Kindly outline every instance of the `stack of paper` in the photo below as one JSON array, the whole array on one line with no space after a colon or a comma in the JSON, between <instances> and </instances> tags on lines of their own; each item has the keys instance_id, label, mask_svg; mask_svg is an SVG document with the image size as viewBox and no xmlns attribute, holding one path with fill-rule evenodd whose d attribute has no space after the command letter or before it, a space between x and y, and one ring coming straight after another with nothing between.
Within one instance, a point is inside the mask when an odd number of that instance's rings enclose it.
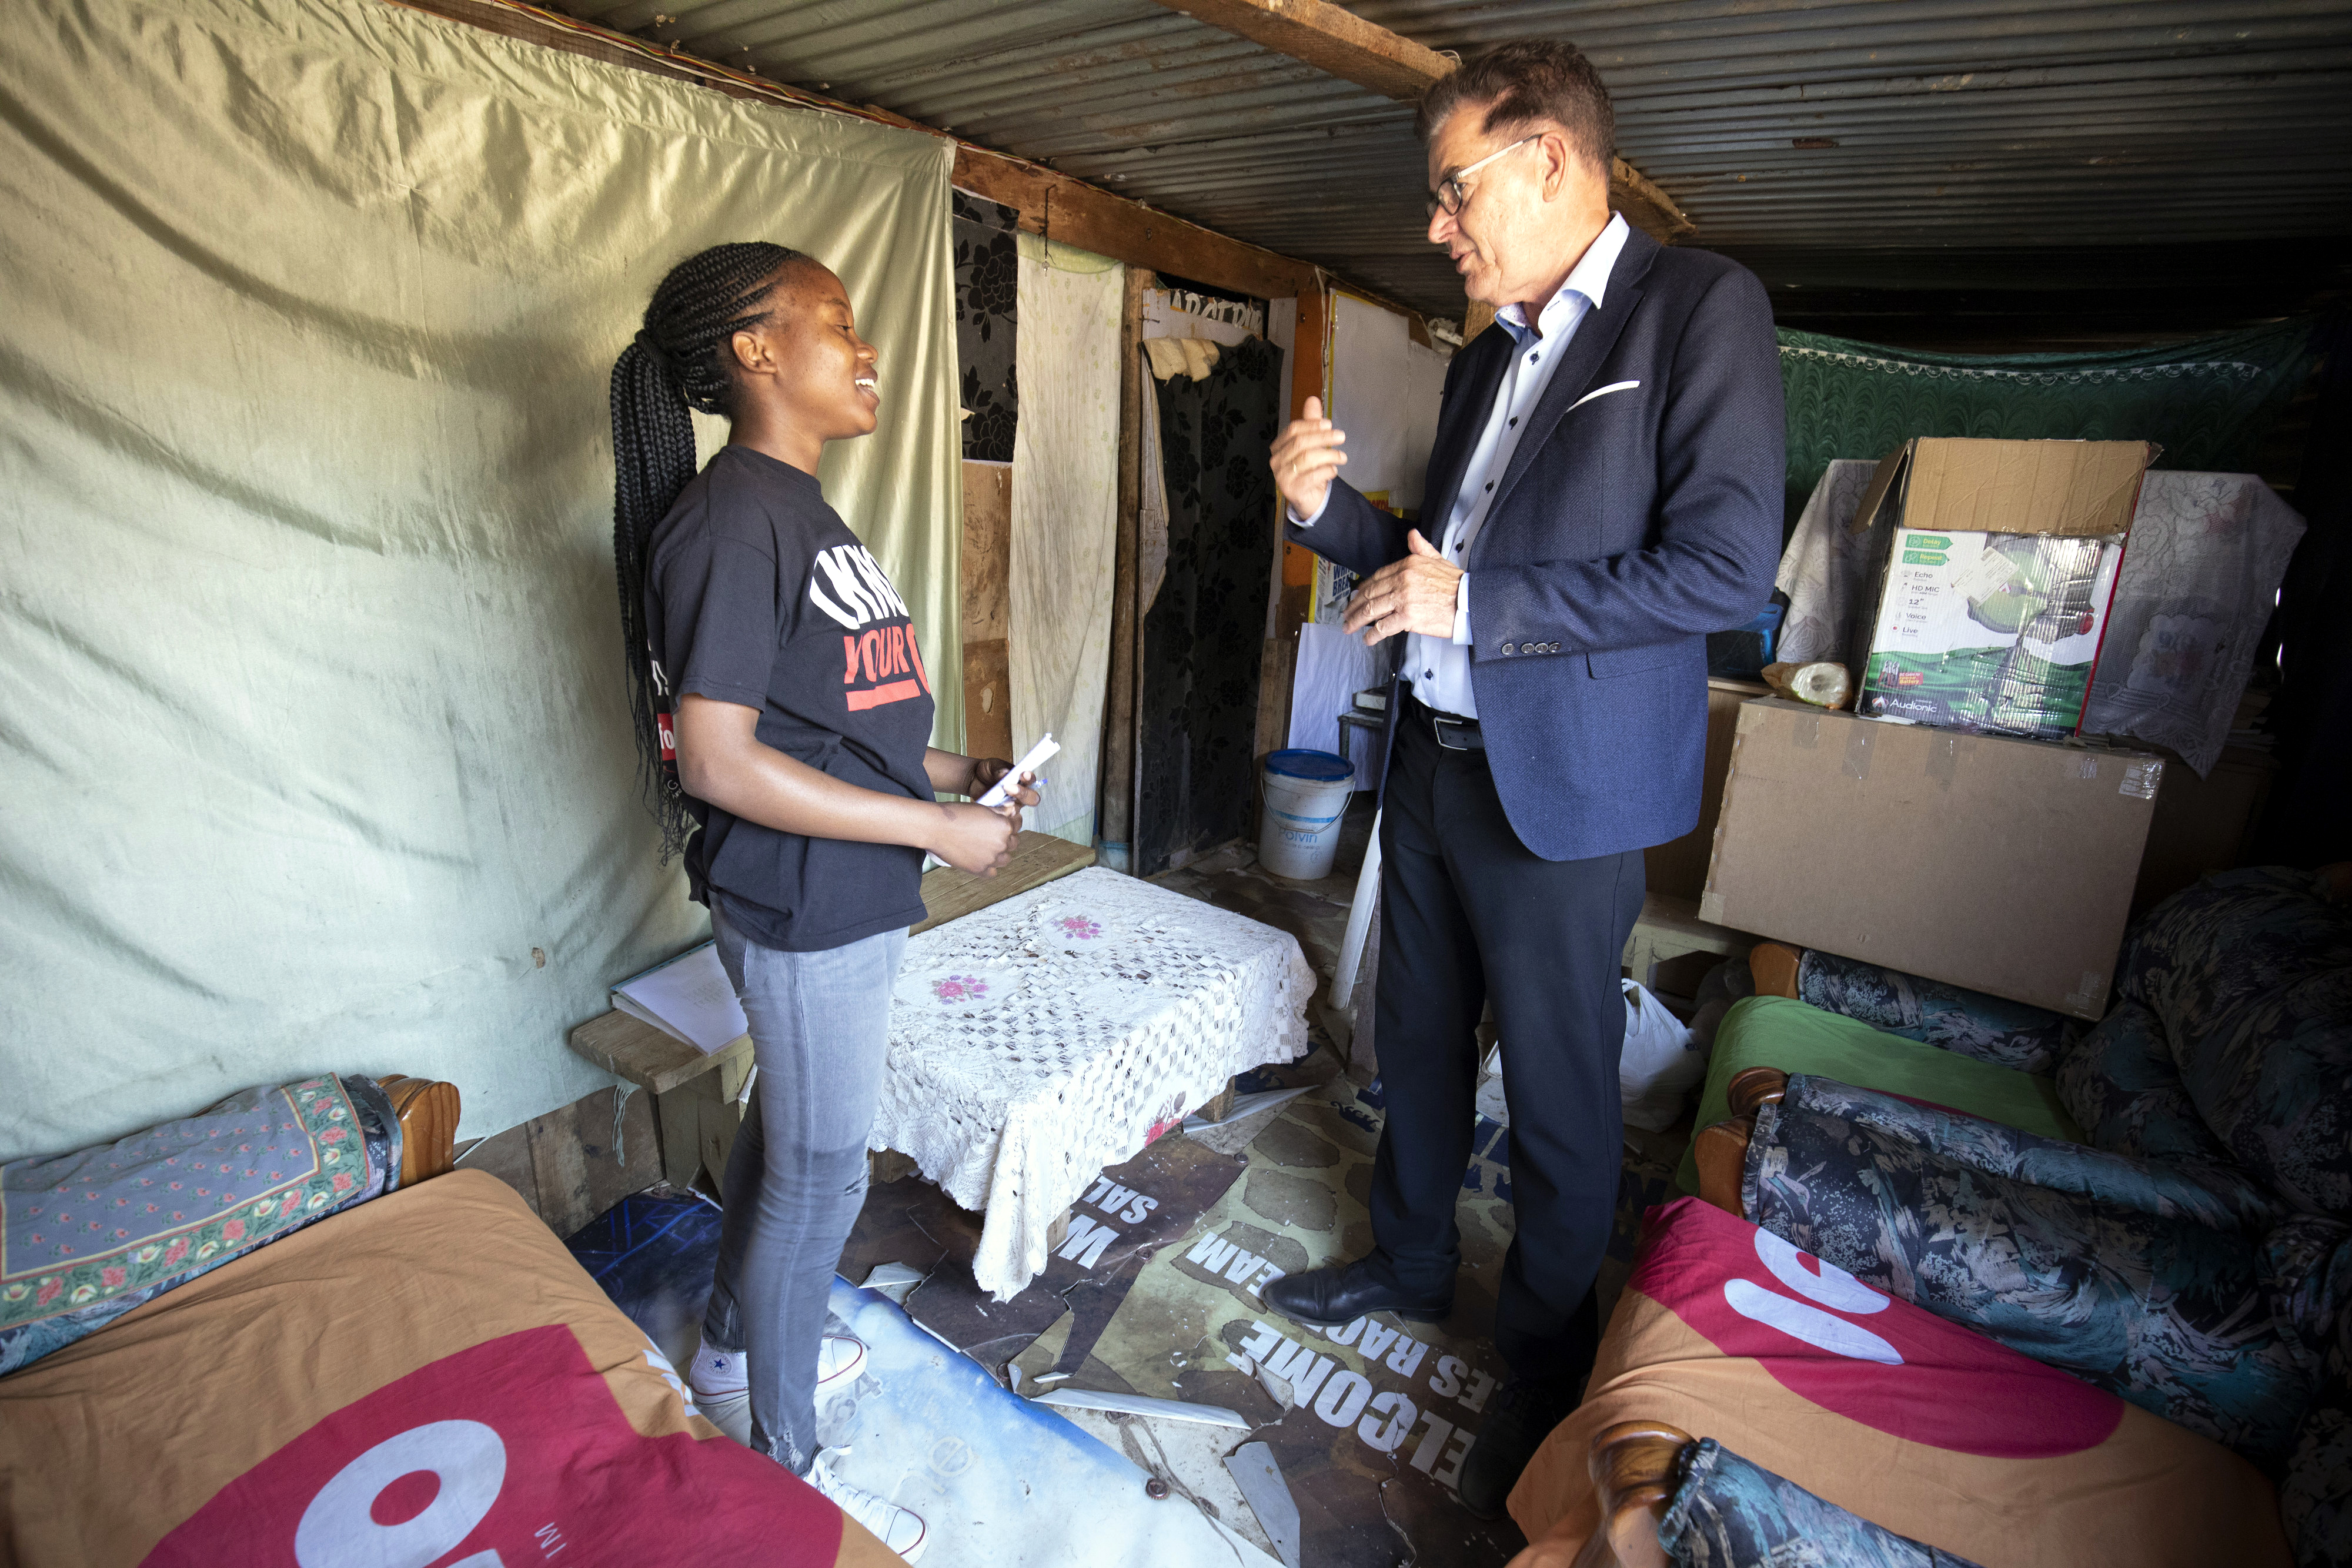
<instances>
[{"instance_id":1,"label":"stack of paper","mask_svg":"<svg viewBox=\"0 0 2352 1568\"><path fill-rule=\"evenodd\" d=\"M611 995L615 1008L708 1054L723 1049L748 1033L748 1022L713 944L708 942L617 986Z\"/></svg>"}]
</instances>

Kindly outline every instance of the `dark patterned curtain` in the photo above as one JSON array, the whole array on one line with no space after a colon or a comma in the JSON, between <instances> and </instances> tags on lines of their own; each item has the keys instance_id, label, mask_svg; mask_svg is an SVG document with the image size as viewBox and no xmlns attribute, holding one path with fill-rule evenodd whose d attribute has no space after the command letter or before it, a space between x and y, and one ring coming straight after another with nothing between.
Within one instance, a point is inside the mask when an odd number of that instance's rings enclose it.
<instances>
[{"instance_id":1,"label":"dark patterned curtain","mask_svg":"<svg viewBox=\"0 0 2352 1568\"><path fill-rule=\"evenodd\" d=\"M1915 352L1784 329L1778 333L1788 409L1788 485L1792 519L1832 459L1879 459L1916 436L2147 440L2164 447L2156 466L2188 471L2250 472L2260 443L2311 369L2317 356L2313 321L2294 319L2183 343L2105 352L1992 356Z\"/></svg>"},{"instance_id":2,"label":"dark patterned curtain","mask_svg":"<svg viewBox=\"0 0 2352 1568\"><path fill-rule=\"evenodd\" d=\"M951 217L961 406L970 415L962 421L962 455L967 461L1012 462L1018 406L1014 363L1017 298L1017 209L957 190L951 190Z\"/></svg>"},{"instance_id":3,"label":"dark patterned curtain","mask_svg":"<svg viewBox=\"0 0 2352 1568\"><path fill-rule=\"evenodd\" d=\"M1147 876L1166 868L1176 852L1211 848L1254 832L1254 765L1258 688L1275 539L1270 446L1280 424L1279 351L1261 339L1225 348L1209 377L1197 382L1181 374L1158 385L1157 395L1168 514L1166 570L1162 586L1143 616L1139 815L1133 832L1135 872Z\"/></svg>"}]
</instances>

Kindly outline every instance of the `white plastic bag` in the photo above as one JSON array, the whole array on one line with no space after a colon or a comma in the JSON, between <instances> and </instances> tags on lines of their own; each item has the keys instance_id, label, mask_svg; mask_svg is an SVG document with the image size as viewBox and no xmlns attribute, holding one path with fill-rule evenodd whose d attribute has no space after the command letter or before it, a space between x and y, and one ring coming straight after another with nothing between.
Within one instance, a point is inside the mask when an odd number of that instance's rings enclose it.
<instances>
[{"instance_id":1,"label":"white plastic bag","mask_svg":"<svg viewBox=\"0 0 2352 1568\"><path fill-rule=\"evenodd\" d=\"M1623 978L1622 984L1626 1010L1626 1030L1620 1072L1623 1118L1628 1124L1652 1131L1664 1131L1679 1118L1687 1095L1704 1080L1708 1057L1687 1029L1638 982Z\"/></svg>"}]
</instances>

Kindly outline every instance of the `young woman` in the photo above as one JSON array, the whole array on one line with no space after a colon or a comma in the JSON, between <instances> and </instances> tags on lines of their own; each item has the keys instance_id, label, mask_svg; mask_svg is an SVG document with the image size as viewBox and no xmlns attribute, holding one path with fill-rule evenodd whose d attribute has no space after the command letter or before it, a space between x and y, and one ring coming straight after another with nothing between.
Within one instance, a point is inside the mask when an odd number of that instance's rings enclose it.
<instances>
[{"instance_id":1,"label":"young woman","mask_svg":"<svg viewBox=\"0 0 2352 1568\"><path fill-rule=\"evenodd\" d=\"M772 244L727 244L693 256L665 277L613 372L616 557L635 727L666 856L682 844L693 896L709 906L718 951L746 1011L758 1069L754 1098L726 1171L721 1252L690 1381L705 1404L749 1396L751 1445L801 1474L910 1561L925 1540L919 1518L840 1481L816 1454L816 1396L850 1385L866 1358L862 1344L823 1333L830 1281L865 1195L867 1138L884 1066L890 992L910 925L925 915L918 886L924 852L982 874L1006 863L1030 789L1003 809L936 802L935 793L979 796L1011 766L929 748L935 705L909 614L879 565L825 501L816 474L825 443L869 434L878 423L877 351L859 338L841 281L811 257ZM689 408L731 418L730 443L698 475Z\"/></svg>"}]
</instances>

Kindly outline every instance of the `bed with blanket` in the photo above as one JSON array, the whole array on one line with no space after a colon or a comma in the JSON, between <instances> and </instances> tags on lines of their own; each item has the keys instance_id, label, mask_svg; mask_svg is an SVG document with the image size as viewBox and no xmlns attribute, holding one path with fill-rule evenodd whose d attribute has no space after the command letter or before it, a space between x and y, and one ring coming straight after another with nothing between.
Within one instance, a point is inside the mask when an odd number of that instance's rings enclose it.
<instances>
[{"instance_id":1,"label":"bed with blanket","mask_svg":"<svg viewBox=\"0 0 2352 1568\"><path fill-rule=\"evenodd\" d=\"M790 1472L722 1437L693 1407L676 1372L510 1189L487 1174L447 1170L457 1102L452 1085L331 1075L249 1092L199 1114L101 1147L0 1168L0 1564L62 1568L122 1564L403 1564L414 1568L517 1568L583 1548L574 1561L888 1565L898 1559Z\"/></svg>"},{"instance_id":2,"label":"bed with blanket","mask_svg":"<svg viewBox=\"0 0 2352 1568\"><path fill-rule=\"evenodd\" d=\"M2276 1565L2290 1562L2271 1483L2245 1458L2141 1407L1868 1286L1758 1227L1692 1197L1651 1211L1643 1250L1613 1315L1582 1406L1548 1438L1510 1498L1510 1511L1532 1542L1528 1568L1829 1563L1906 1568ZM1628 1477L1642 1450L1664 1458L1643 1477Z\"/></svg>"}]
</instances>

